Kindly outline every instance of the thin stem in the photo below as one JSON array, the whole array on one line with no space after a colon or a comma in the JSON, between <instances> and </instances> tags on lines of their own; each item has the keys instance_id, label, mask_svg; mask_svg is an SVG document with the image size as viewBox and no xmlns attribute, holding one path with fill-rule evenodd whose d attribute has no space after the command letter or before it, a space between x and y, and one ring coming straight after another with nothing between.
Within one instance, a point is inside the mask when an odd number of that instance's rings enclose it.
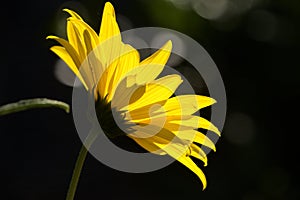
<instances>
[{"instance_id":1,"label":"thin stem","mask_svg":"<svg viewBox=\"0 0 300 200\"><path fill-rule=\"evenodd\" d=\"M91 131L87 137L83 145L82 146L78 156L77 159L71 180L66 198L66 200L73 200L74 198L77 187L82 169L87 155L87 153L90 147L97 137L98 135L95 131Z\"/></svg>"},{"instance_id":2,"label":"thin stem","mask_svg":"<svg viewBox=\"0 0 300 200\"><path fill-rule=\"evenodd\" d=\"M65 110L68 114L70 110L70 109L69 105L63 102L55 100L52 100L44 98L34 98L36 99L31 99L23 100L13 103L8 104L1 106L0 107L0 116L27 110L32 109L39 108L43 108L56 107Z\"/></svg>"}]
</instances>

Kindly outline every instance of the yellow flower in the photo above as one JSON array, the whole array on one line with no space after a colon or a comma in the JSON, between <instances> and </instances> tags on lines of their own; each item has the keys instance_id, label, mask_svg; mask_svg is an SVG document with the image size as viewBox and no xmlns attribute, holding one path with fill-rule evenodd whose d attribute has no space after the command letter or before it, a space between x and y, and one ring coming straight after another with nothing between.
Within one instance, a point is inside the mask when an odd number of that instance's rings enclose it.
<instances>
[{"instance_id":1,"label":"yellow flower","mask_svg":"<svg viewBox=\"0 0 300 200\"><path fill-rule=\"evenodd\" d=\"M115 137L121 135L129 137L146 150L152 153L171 156L194 172L202 180L204 190L207 183L204 173L193 161L191 157L199 159L207 166L207 157L205 153L199 146L203 145L215 150L215 144L205 135L197 130L200 128L210 130L220 135L218 129L209 121L193 114L200 109L214 104L215 100L209 97L197 95L184 95L172 97L177 88L182 82L181 76L175 74L157 78L162 71L170 55L172 47L172 42L168 41L156 52L141 62L138 51L131 46L122 42L113 6L107 1L104 9L99 35L76 13L68 9L64 9L70 16L67 21L67 40L54 36L47 37L55 40L62 46L54 46L50 49L63 60L77 76L88 91L94 95L98 120L105 133L110 137ZM125 133L120 128L116 128L115 118L112 114L112 109L118 114L124 126L129 127L130 133Z\"/></svg>"}]
</instances>

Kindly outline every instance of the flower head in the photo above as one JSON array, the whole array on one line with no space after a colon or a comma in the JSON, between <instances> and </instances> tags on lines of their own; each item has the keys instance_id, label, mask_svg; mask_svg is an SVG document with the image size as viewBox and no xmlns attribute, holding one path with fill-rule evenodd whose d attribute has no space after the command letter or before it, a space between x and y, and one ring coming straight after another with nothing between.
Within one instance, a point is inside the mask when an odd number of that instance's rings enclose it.
<instances>
[{"instance_id":1,"label":"flower head","mask_svg":"<svg viewBox=\"0 0 300 200\"><path fill-rule=\"evenodd\" d=\"M205 189L206 179L202 171L193 161L191 157L199 159L207 166L207 157L200 144L215 150L215 145L207 136L197 130L198 128L210 130L220 135L219 131L211 122L194 114L200 109L215 104L215 100L209 97L197 95L183 95L172 97L177 88L183 81L180 76L175 74L157 78L164 68L171 54L172 42L168 41L152 55L141 61L138 51L128 44L123 43L113 7L110 3L105 3L99 35L76 13L68 9L64 9L70 16L67 21L67 40L54 36L47 37L55 40L62 46L54 46L50 49L63 60L77 76L85 87L94 96L98 120L105 133L110 137L124 136L130 138L143 148L152 153L171 156L194 172L201 180Z\"/></svg>"}]
</instances>

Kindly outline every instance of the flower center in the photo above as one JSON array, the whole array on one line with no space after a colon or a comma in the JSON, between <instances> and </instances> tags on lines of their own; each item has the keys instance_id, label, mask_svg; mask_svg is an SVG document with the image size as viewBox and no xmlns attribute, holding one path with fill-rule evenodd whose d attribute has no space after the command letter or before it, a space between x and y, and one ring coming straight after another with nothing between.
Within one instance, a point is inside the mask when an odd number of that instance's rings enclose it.
<instances>
[{"instance_id":1,"label":"flower center","mask_svg":"<svg viewBox=\"0 0 300 200\"><path fill-rule=\"evenodd\" d=\"M133 140L128 137L119 137L121 136L125 136L133 131L132 126L135 124L133 124L128 121L124 119L124 113L116 110L113 108L111 108L111 102L106 101L106 98L102 98L98 95L99 97L97 101L96 99L95 106L98 121L100 124L101 128L105 134L110 140L113 143L119 147L125 150L138 153L144 153L146 152L143 148L136 144Z\"/></svg>"},{"instance_id":2,"label":"flower center","mask_svg":"<svg viewBox=\"0 0 300 200\"><path fill-rule=\"evenodd\" d=\"M123 113L112 108L111 107L111 102L108 102L106 98L101 98L99 94L99 98L96 100L95 105L96 112L98 121L99 122L102 129L106 135L107 136L112 139L117 137L126 135L129 130L130 132L130 126L123 116Z\"/></svg>"}]
</instances>

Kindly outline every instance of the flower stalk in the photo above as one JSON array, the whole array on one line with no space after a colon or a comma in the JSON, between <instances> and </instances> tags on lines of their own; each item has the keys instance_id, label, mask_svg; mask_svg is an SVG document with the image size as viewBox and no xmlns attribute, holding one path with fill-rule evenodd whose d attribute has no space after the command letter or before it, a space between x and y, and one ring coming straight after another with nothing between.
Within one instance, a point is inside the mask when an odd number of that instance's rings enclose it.
<instances>
[{"instance_id":1,"label":"flower stalk","mask_svg":"<svg viewBox=\"0 0 300 200\"><path fill-rule=\"evenodd\" d=\"M33 99L21 100L17 102L8 104L1 106L0 107L0 116L1 116L14 113L31 109L42 108L56 107L62 109L66 112L69 113L70 109L69 105L63 102L55 100L53 100L45 98L35 98Z\"/></svg>"},{"instance_id":2,"label":"flower stalk","mask_svg":"<svg viewBox=\"0 0 300 200\"><path fill-rule=\"evenodd\" d=\"M98 135L99 134L92 129L87 137L84 142L80 150L73 172L69 187L66 198L66 200L73 200L76 192L77 187L81 173L88 151L91 146L97 137Z\"/></svg>"}]
</instances>

